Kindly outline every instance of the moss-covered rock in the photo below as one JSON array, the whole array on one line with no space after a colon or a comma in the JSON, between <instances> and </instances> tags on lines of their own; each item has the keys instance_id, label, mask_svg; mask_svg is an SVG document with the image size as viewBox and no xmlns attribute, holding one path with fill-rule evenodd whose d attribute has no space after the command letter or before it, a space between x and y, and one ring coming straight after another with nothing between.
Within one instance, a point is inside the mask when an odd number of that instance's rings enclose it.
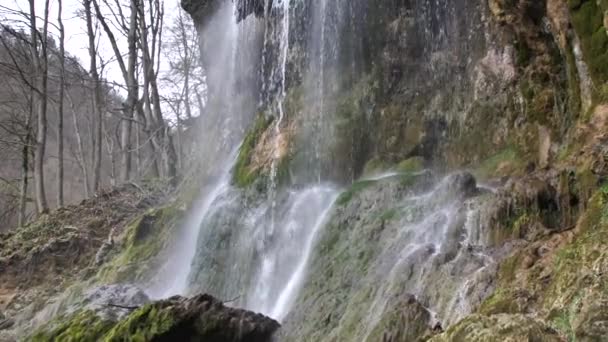
<instances>
[{"instance_id":1,"label":"moss-covered rock","mask_svg":"<svg viewBox=\"0 0 608 342\"><path fill-rule=\"evenodd\" d=\"M269 127L274 120L272 117L266 117L262 114L258 114L252 128L249 131L244 139L239 151L236 163L233 170L233 183L240 187L246 187L252 184L257 179L261 172L260 167L262 165L253 165L252 160L254 151L259 141L264 133Z\"/></svg>"},{"instance_id":2,"label":"moss-covered rock","mask_svg":"<svg viewBox=\"0 0 608 342\"><path fill-rule=\"evenodd\" d=\"M97 273L98 280L105 283L130 282L144 282L150 279L163 261L161 253L172 241L171 237L176 231L184 213L179 207L177 201L164 207L149 210L129 224L122 234L117 238L116 245L111 251L108 257L109 261L103 264Z\"/></svg>"},{"instance_id":3,"label":"moss-covered rock","mask_svg":"<svg viewBox=\"0 0 608 342\"><path fill-rule=\"evenodd\" d=\"M62 323L53 328L42 328L49 331L40 331L32 335L29 339L36 342L55 341L69 342L88 341L102 341L105 334L115 323L115 322L101 318L94 311L81 311L68 318L64 319Z\"/></svg>"},{"instance_id":4,"label":"moss-covered rock","mask_svg":"<svg viewBox=\"0 0 608 342\"><path fill-rule=\"evenodd\" d=\"M140 307L128 308L123 310L133 311L118 322L102 318L92 311L80 311L68 317L58 320L59 324L52 324L31 336L31 340L40 342L47 341L63 341L67 342L86 341L184 341L188 340L213 341L219 342L226 341L261 342L271 341L271 337L280 326L277 322L261 315L238 309L228 308L223 303L208 295L200 295L190 299L175 297Z\"/></svg>"}]
</instances>

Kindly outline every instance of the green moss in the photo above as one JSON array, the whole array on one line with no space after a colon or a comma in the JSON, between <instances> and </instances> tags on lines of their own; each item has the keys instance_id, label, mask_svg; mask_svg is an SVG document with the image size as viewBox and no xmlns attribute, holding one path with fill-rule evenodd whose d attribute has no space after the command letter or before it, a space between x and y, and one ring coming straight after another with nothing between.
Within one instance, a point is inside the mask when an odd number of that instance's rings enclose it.
<instances>
[{"instance_id":1,"label":"green moss","mask_svg":"<svg viewBox=\"0 0 608 342\"><path fill-rule=\"evenodd\" d=\"M385 210L379 217L381 221L388 221L393 219L398 216L398 211L395 209L387 209L389 210Z\"/></svg>"},{"instance_id":2,"label":"green moss","mask_svg":"<svg viewBox=\"0 0 608 342\"><path fill-rule=\"evenodd\" d=\"M509 146L481 162L478 167L475 168L473 172L478 179L485 179L513 174L523 169L524 162L517 148Z\"/></svg>"},{"instance_id":3,"label":"green moss","mask_svg":"<svg viewBox=\"0 0 608 342\"><path fill-rule=\"evenodd\" d=\"M362 191L368 187L372 185L377 183L377 181L369 180L361 180L363 181L358 181L352 184L350 188L339 196L336 202L337 205L345 205L350 202L354 195Z\"/></svg>"},{"instance_id":4,"label":"green moss","mask_svg":"<svg viewBox=\"0 0 608 342\"><path fill-rule=\"evenodd\" d=\"M368 161L365 165L363 169L363 175L370 175L388 170L390 167L390 163L387 162L378 157L375 157Z\"/></svg>"},{"instance_id":5,"label":"green moss","mask_svg":"<svg viewBox=\"0 0 608 342\"><path fill-rule=\"evenodd\" d=\"M501 313L517 313L520 311L514 299L514 293L507 289L503 288L499 288L489 297L483 302L478 310L478 312L485 315L489 315Z\"/></svg>"},{"instance_id":6,"label":"green moss","mask_svg":"<svg viewBox=\"0 0 608 342\"><path fill-rule=\"evenodd\" d=\"M233 172L233 182L240 187L246 187L252 184L259 177L259 170L252 169L250 164L254 149L262 135L274 120L273 118L266 118L263 114L259 114L256 119L252 128L246 136L240 148L236 163Z\"/></svg>"},{"instance_id":7,"label":"green moss","mask_svg":"<svg viewBox=\"0 0 608 342\"><path fill-rule=\"evenodd\" d=\"M116 255L99 270L97 277L102 282L142 281L151 275L162 250L171 237L174 230L178 225L183 215L182 211L176 208L177 204L150 210L127 226L123 235L119 238L121 245L120 252Z\"/></svg>"},{"instance_id":8,"label":"green moss","mask_svg":"<svg viewBox=\"0 0 608 342\"><path fill-rule=\"evenodd\" d=\"M154 304L150 304L138 309L132 313L125 319L113 327L105 336L104 341L110 342L111 341L150 341L168 331L173 327L176 321L171 310L167 308L160 308Z\"/></svg>"},{"instance_id":9,"label":"green moss","mask_svg":"<svg viewBox=\"0 0 608 342\"><path fill-rule=\"evenodd\" d=\"M418 172L424 169L424 159L421 157L412 157L401 162L396 166L395 170L399 172Z\"/></svg>"},{"instance_id":10,"label":"green moss","mask_svg":"<svg viewBox=\"0 0 608 342\"><path fill-rule=\"evenodd\" d=\"M28 339L34 342L43 342L47 341L60 342L95 341L100 341L104 335L114 324L114 322L104 320L91 311L83 311L66 318L57 320L60 324L53 328L44 327ZM50 325L56 324L52 322ZM50 329L47 331L44 329Z\"/></svg>"}]
</instances>

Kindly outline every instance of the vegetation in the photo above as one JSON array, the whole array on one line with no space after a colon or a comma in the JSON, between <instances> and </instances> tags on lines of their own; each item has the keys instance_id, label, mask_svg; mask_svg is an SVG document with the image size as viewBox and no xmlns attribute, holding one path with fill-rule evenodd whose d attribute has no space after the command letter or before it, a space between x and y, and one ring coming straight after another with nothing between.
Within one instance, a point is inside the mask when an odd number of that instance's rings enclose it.
<instances>
[{"instance_id":1,"label":"vegetation","mask_svg":"<svg viewBox=\"0 0 608 342\"><path fill-rule=\"evenodd\" d=\"M247 134L240 148L236 163L233 170L233 182L240 187L246 187L254 182L260 174L261 170L251 165L254 150L256 147L260 139L274 120L272 117L268 118L261 114L259 114L254 122L253 126Z\"/></svg>"}]
</instances>

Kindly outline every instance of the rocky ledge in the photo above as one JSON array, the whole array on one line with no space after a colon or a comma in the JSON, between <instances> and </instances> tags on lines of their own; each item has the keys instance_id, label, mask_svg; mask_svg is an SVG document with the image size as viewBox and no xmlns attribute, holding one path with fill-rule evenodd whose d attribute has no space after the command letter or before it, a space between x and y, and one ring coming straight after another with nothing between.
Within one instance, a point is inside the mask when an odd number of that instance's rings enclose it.
<instances>
[{"instance_id":1,"label":"rocky ledge","mask_svg":"<svg viewBox=\"0 0 608 342\"><path fill-rule=\"evenodd\" d=\"M191 298L177 296L138 307L112 305L117 310L125 310L130 313L117 321L113 321L109 316L99 314L93 310L83 309L69 316L52 322L31 337L32 341L125 341L129 340L142 341L186 341L197 340L214 342L227 341L257 342L270 341L275 331L279 329L279 323L272 319L259 314L240 309L226 307L225 303L206 294L202 294Z\"/></svg>"}]
</instances>

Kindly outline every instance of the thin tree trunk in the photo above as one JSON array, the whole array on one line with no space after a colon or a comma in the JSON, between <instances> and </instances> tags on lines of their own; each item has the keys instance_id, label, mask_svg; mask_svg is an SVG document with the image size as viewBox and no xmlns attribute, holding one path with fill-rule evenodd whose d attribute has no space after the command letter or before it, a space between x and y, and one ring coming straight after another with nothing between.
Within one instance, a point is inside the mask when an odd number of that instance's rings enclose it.
<instances>
[{"instance_id":1,"label":"thin tree trunk","mask_svg":"<svg viewBox=\"0 0 608 342\"><path fill-rule=\"evenodd\" d=\"M83 186L84 198L89 198L89 182L88 169L86 163L86 159L83 146L82 137L78 123L76 115L76 110L73 102L68 92L66 92L68 101L69 99L72 114L72 118L74 127L77 144L78 152L78 159L80 168L81 168L83 180Z\"/></svg>"},{"instance_id":2,"label":"thin tree trunk","mask_svg":"<svg viewBox=\"0 0 608 342\"><path fill-rule=\"evenodd\" d=\"M37 101L38 110L37 123L36 150L34 164L34 170L36 201L38 212L42 214L48 212L48 206L46 198L44 176L44 161L46 146L47 124L47 102L48 70L48 58L47 51L48 29L49 0L45 0L45 8L42 37L41 38L41 52L39 56L38 51L38 32L36 26L36 17L34 0L29 0L30 6L30 21L32 53L32 57L35 62L35 67L38 80L39 101Z\"/></svg>"},{"instance_id":3,"label":"thin tree trunk","mask_svg":"<svg viewBox=\"0 0 608 342\"><path fill-rule=\"evenodd\" d=\"M144 83L144 93L148 92L144 97L146 105L145 112L151 116L151 126L153 136L151 142L157 151L162 151L165 177L169 179L172 184L175 184L177 180L177 158L173 141L168 127L164 121L161 110L160 99L154 66L154 57L156 53L156 48L157 38L160 45L160 30L162 26L162 9L159 2L154 2L154 8L152 8L152 1L150 1L150 11L156 10L157 19L151 16L152 41L150 47L148 39L148 28L145 21L145 11L143 2L139 3L138 7L140 18L140 45L142 51Z\"/></svg>"},{"instance_id":4,"label":"thin tree trunk","mask_svg":"<svg viewBox=\"0 0 608 342\"><path fill-rule=\"evenodd\" d=\"M60 35L59 41L60 53L60 83L59 88L58 111L57 133L58 145L58 158L57 181L57 207L63 207L64 203L64 122L64 101L65 79L65 48L64 44L65 40L65 31L62 19L62 0L58 0L58 23Z\"/></svg>"},{"instance_id":5,"label":"thin tree trunk","mask_svg":"<svg viewBox=\"0 0 608 342\"><path fill-rule=\"evenodd\" d=\"M106 21L99 7L97 0L92 0L92 4L94 5L97 19L102 26L110 42L127 88L128 95L126 103L123 108L124 118L121 123L120 134L121 162L121 173L120 177L122 181L129 181L131 173L131 143L132 121L136 107L138 88L137 79L135 78L137 51L136 47L137 31L137 0L130 0L130 10L129 29L127 34L128 52L128 63L124 62L123 55L120 51L117 41L111 28Z\"/></svg>"},{"instance_id":6,"label":"thin tree trunk","mask_svg":"<svg viewBox=\"0 0 608 342\"><path fill-rule=\"evenodd\" d=\"M135 132L135 145L136 143L135 152L135 173L137 179L141 176L141 150L140 152L141 142L140 131L139 127L136 127Z\"/></svg>"},{"instance_id":7,"label":"thin tree trunk","mask_svg":"<svg viewBox=\"0 0 608 342\"><path fill-rule=\"evenodd\" d=\"M101 88L100 77L97 68L97 55L95 43L95 33L93 27L92 19L91 0L84 0L85 12L87 27L87 32L89 44L90 72L94 84L93 88L94 94L94 115L96 118L96 124L94 128L94 142L95 140L93 155L93 167L94 171L93 180L93 189L95 193L100 189L101 179L102 146L103 116Z\"/></svg>"},{"instance_id":8,"label":"thin tree trunk","mask_svg":"<svg viewBox=\"0 0 608 342\"><path fill-rule=\"evenodd\" d=\"M180 31L181 38L181 42L183 46L184 52L184 59L183 57L184 65L184 102L186 113L186 119L192 119L192 115L190 99L190 83L191 63L189 45L183 17L181 9L178 13L178 23Z\"/></svg>"},{"instance_id":9,"label":"thin tree trunk","mask_svg":"<svg viewBox=\"0 0 608 342\"><path fill-rule=\"evenodd\" d=\"M29 103L30 103L27 118L26 116L25 127L26 133L22 150L22 177L20 187L19 209L18 218L18 223L19 227L24 226L26 222L27 200L29 178L29 163L30 145L32 140L31 131L31 121L34 109L33 102L34 92L32 88L30 91Z\"/></svg>"}]
</instances>

